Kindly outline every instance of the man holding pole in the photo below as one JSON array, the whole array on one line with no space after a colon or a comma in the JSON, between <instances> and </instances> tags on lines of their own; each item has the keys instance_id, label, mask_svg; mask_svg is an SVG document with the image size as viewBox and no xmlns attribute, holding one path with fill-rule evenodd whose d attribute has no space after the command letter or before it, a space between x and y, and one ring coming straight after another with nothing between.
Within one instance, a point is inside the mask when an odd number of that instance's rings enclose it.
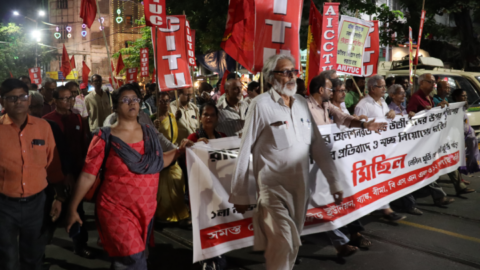
<instances>
[{"instance_id":1,"label":"man holding pole","mask_svg":"<svg viewBox=\"0 0 480 270\"><path fill-rule=\"evenodd\" d=\"M271 89L255 98L249 107L243 132L239 154L233 174L230 201L239 213L245 213L250 204L257 203L253 221L255 230L254 237L254 250L265 250L266 270L287 270L293 268L299 247L301 246L300 235L303 229L309 195L308 187L309 171L309 158L311 154L330 184L330 191L337 205L343 201L343 194L338 175L329 151L318 129L313 124L313 119L304 98L296 94L296 79L295 60L292 56L280 54L270 57L265 63L263 71L267 83L272 85ZM249 171L251 155L253 155L253 171L256 182L249 182ZM254 186L258 187L256 201L254 194L249 194L248 189Z\"/></svg>"},{"instance_id":2,"label":"man holding pole","mask_svg":"<svg viewBox=\"0 0 480 270\"><path fill-rule=\"evenodd\" d=\"M360 90L363 95L365 95L365 77L353 77L353 84L352 91L347 92L345 99L345 105L352 115L353 113L356 105L357 105L361 98L360 94L358 91Z\"/></svg>"}]
</instances>

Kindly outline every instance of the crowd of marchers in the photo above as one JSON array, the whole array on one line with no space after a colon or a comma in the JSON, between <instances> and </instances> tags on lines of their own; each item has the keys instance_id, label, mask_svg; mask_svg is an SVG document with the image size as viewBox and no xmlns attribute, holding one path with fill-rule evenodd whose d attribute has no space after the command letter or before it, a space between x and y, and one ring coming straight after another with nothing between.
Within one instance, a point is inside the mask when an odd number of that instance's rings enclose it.
<instances>
[{"instance_id":1,"label":"crowd of marchers","mask_svg":"<svg viewBox=\"0 0 480 270\"><path fill-rule=\"evenodd\" d=\"M254 250L264 250L267 269L291 269L296 264L309 196L308 190L309 158L313 158L325 176L335 203L341 204L343 197L338 171L318 129L306 127L304 120L315 125L335 125L380 132L386 130L387 123L371 119L376 118L394 119L397 115L414 117L416 113L439 106L443 108L453 102L467 102L466 92L461 89L451 91L449 83L427 73L420 76L416 88L405 80L400 82L379 75L342 80L334 70L324 71L310 81L308 91L295 66L295 59L288 55L274 55L264 64L264 91L259 82L251 81L245 92L238 76L230 73L224 84L225 93L220 93L220 82L214 87L203 81L195 92L193 88L178 89L176 98L173 91L159 93L156 83L140 86L136 83L126 84L110 92L99 75L90 76L90 85L71 81L62 86L50 78L43 78L41 85L32 85L28 76L2 81L0 92L0 270L41 269L46 247L51 241L57 227L65 227L72 239L72 251L79 256L91 259L97 256L87 244L88 238L85 222L84 201L95 202L95 220L99 236L96 241L111 258L112 269L147 269L152 230L155 223L168 223L191 230L189 191L188 178L185 149L196 143L208 144L210 140L234 136L241 137L241 145L232 179L229 202L242 214L249 208L248 175L252 170L257 184L257 205L253 219L255 230ZM358 219L342 228L324 233L341 257L351 256L359 249L368 249L373 242L361 233L365 229ZM465 118L464 129L467 164L448 175L458 195L474 192L461 175L480 171L478 144L475 134ZM387 203L375 212L392 223L404 219L410 214L422 216L413 193L393 202L404 210L397 214ZM444 206L455 202L434 182L415 192L430 193L435 205ZM223 255L200 263L203 269L225 269L228 262ZM288 128L289 123L300 128Z\"/></svg>"}]
</instances>

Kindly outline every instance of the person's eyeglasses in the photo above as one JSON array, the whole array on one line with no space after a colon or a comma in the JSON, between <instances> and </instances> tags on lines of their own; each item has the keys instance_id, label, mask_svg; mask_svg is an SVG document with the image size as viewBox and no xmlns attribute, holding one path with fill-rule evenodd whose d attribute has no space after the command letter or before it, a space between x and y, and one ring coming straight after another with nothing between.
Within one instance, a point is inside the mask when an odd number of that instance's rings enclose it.
<instances>
[{"instance_id":1,"label":"person's eyeglasses","mask_svg":"<svg viewBox=\"0 0 480 270\"><path fill-rule=\"evenodd\" d=\"M18 100L23 101L27 101L29 97L29 95L25 94L24 95L14 96L9 96L3 97L3 99L12 103L18 102L16 101Z\"/></svg>"},{"instance_id":2,"label":"person's eyeglasses","mask_svg":"<svg viewBox=\"0 0 480 270\"><path fill-rule=\"evenodd\" d=\"M325 87L326 90L333 91L333 89L331 88L327 88Z\"/></svg>"},{"instance_id":3,"label":"person's eyeglasses","mask_svg":"<svg viewBox=\"0 0 480 270\"><path fill-rule=\"evenodd\" d=\"M431 84L434 84L435 82L435 80L422 80Z\"/></svg>"},{"instance_id":4,"label":"person's eyeglasses","mask_svg":"<svg viewBox=\"0 0 480 270\"><path fill-rule=\"evenodd\" d=\"M123 97L124 98L120 100L122 101L120 102L128 104L133 103L140 103L141 99L140 98L136 98L135 96L135 98Z\"/></svg>"},{"instance_id":5,"label":"person's eyeglasses","mask_svg":"<svg viewBox=\"0 0 480 270\"><path fill-rule=\"evenodd\" d=\"M294 76L294 77L298 75L299 74L299 70L294 69L292 70L276 71L272 71L275 73L279 74L284 77L289 77Z\"/></svg>"},{"instance_id":6,"label":"person's eyeglasses","mask_svg":"<svg viewBox=\"0 0 480 270\"><path fill-rule=\"evenodd\" d=\"M386 85L379 86L375 85L374 87L381 88L381 89L385 89L386 87Z\"/></svg>"},{"instance_id":7,"label":"person's eyeglasses","mask_svg":"<svg viewBox=\"0 0 480 270\"><path fill-rule=\"evenodd\" d=\"M65 103L65 102L70 101L76 100L75 99L75 97L73 96L69 96L71 97L57 98L57 100L58 100Z\"/></svg>"},{"instance_id":8,"label":"person's eyeglasses","mask_svg":"<svg viewBox=\"0 0 480 270\"><path fill-rule=\"evenodd\" d=\"M332 92L339 93L346 93L346 90L335 90Z\"/></svg>"}]
</instances>

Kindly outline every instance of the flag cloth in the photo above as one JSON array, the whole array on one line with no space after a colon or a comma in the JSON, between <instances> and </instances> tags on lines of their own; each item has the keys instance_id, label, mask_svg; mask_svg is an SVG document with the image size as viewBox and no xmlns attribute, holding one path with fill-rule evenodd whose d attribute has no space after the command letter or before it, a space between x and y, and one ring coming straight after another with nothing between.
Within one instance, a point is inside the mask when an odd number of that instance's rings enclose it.
<instances>
[{"instance_id":1,"label":"flag cloth","mask_svg":"<svg viewBox=\"0 0 480 270\"><path fill-rule=\"evenodd\" d=\"M83 60L82 65L83 65L82 68L82 79L83 83L88 84L88 81L90 70L89 68Z\"/></svg>"},{"instance_id":2,"label":"flag cloth","mask_svg":"<svg viewBox=\"0 0 480 270\"><path fill-rule=\"evenodd\" d=\"M72 58L70 60L71 69L75 69L76 67L74 55L72 55Z\"/></svg>"},{"instance_id":3,"label":"flag cloth","mask_svg":"<svg viewBox=\"0 0 480 270\"><path fill-rule=\"evenodd\" d=\"M119 53L119 57L117 62L117 66L116 71L117 69L117 76L120 73L125 66L123 61L121 53Z\"/></svg>"},{"instance_id":4,"label":"flag cloth","mask_svg":"<svg viewBox=\"0 0 480 270\"><path fill-rule=\"evenodd\" d=\"M225 86L226 80L228 76L230 73L230 71L226 70L224 74L223 75L220 87L220 92L222 96L225 92Z\"/></svg>"},{"instance_id":5,"label":"flag cloth","mask_svg":"<svg viewBox=\"0 0 480 270\"><path fill-rule=\"evenodd\" d=\"M14 78L12 73L9 71L10 75L10 78Z\"/></svg>"},{"instance_id":6,"label":"flag cloth","mask_svg":"<svg viewBox=\"0 0 480 270\"><path fill-rule=\"evenodd\" d=\"M152 76L152 81L150 82L154 83L157 83L156 78L156 68L154 68Z\"/></svg>"},{"instance_id":7,"label":"flag cloth","mask_svg":"<svg viewBox=\"0 0 480 270\"><path fill-rule=\"evenodd\" d=\"M115 70L112 60L111 62L112 74Z\"/></svg>"},{"instance_id":8,"label":"flag cloth","mask_svg":"<svg viewBox=\"0 0 480 270\"><path fill-rule=\"evenodd\" d=\"M231 0L229 5L227 21L223 39L222 38L221 48L241 65L249 71L253 73L254 59L254 49L255 27L255 4L254 0Z\"/></svg>"},{"instance_id":9,"label":"flag cloth","mask_svg":"<svg viewBox=\"0 0 480 270\"><path fill-rule=\"evenodd\" d=\"M322 23L323 19L321 14L316 7L313 1L311 0L309 18L308 36L307 45L307 60L305 77L305 81L307 89L309 96L309 86L312 79L319 74L320 70L320 46L322 39Z\"/></svg>"},{"instance_id":10,"label":"flag cloth","mask_svg":"<svg viewBox=\"0 0 480 270\"><path fill-rule=\"evenodd\" d=\"M83 23L87 25L88 28L90 28L94 21L96 16L97 10L96 1L94 0L82 0L81 3L80 12L80 16L83 20Z\"/></svg>"},{"instance_id":11,"label":"flag cloth","mask_svg":"<svg viewBox=\"0 0 480 270\"><path fill-rule=\"evenodd\" d=\"M70 61L65 45L63 45L62 62L61 66L61 70L66 78L71 71L70 62Z\"/></svg>"}]
</instances>

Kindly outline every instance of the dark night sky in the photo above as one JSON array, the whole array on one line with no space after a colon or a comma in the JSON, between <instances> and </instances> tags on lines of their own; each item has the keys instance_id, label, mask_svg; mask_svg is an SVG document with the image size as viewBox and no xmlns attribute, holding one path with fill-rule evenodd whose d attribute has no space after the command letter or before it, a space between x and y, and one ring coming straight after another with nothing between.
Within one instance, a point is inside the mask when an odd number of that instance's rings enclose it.
<instances>
[{"instance_id":1,"label":"dark night sky","mask_svg":"<svg viewBox=\"0 0 480 270\"><path fill-rule=\"evenodd\" d=\"M15 10L21 14L29 17L36 20L38 10L42 9L47 11L46 7L47 7L48 0L0 0L0 21L4 24L9 22L13 22L27 25L31 23L29 20L24 21L26 20L20 16L16 17L11 13ZM44 2L45 6L42 6Z\"/></svg>"}]
</instances>

